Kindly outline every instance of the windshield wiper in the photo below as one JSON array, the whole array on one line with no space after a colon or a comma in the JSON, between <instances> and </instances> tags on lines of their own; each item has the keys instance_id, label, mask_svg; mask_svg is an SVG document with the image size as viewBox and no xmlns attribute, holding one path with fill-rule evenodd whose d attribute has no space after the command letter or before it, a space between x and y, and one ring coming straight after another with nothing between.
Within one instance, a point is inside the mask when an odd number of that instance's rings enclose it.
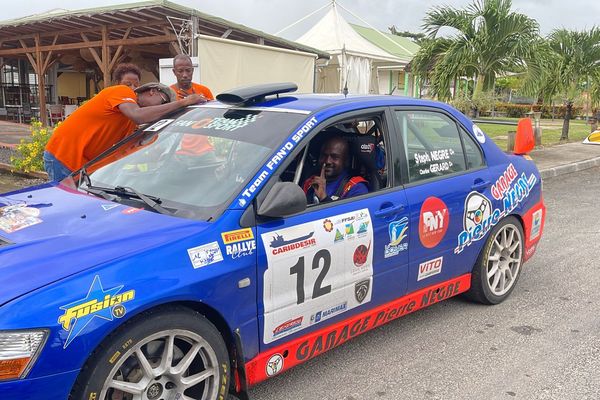
<instances>
[{"instance_id":1,"label":"windshield wiper","mask_svg":"<svg viewBox=\"0 0 600 400\"><path fill-rule=\"evenodd\" d=\"M149 195L146 195L130 187L126 186L117 186L111 189L103 189L108 192L116 194L125 195L131 198L138 198L151 208L156 211L162 214L171 215L175 214L173 212L166 209L160 205L161 199L157 197Z\"/></svg>"}]
</instances>

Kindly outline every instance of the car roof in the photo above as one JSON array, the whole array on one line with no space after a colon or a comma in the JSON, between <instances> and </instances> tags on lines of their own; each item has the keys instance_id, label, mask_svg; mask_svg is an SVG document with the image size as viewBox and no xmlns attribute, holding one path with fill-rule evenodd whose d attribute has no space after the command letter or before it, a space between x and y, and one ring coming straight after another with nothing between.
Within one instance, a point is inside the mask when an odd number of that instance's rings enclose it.
<instances>
[{"instance_id":1,"label":"car roof","mask_svg":"<svg viewBox=\"0 0 600 400\"><path fill-rule=\"evenodd\" d=\"M409 97L386 95L348 95L333 93L326 93L322 94L305 94L281 95L278 97L273 97L261 102L253 103L251 107L270 108L281 110L299 111L307 113L312 113L320 110L338 106L346 106L348 109L383 106L424 106L441 108L451 113L456 113L456 110L444 103L430 100L417 99Z\"/></svg>"}]
</instances>

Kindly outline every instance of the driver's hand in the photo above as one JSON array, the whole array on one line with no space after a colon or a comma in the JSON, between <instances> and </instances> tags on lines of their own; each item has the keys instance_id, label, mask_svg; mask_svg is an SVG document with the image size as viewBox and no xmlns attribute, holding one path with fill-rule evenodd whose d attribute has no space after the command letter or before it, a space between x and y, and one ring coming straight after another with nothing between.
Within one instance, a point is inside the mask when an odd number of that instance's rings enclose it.
<instances>
[{"instance_id":1,"label":"driver's hand","mask_svg":"<svg viewBox=\"0 0 600 400\"><path fill-rule=\"evenodd\" d=\"M325 166L323 163L320 175L313 177L311 184L316 196L322 201L327 197L326 189Z\"/></svg>"}]
</instances>

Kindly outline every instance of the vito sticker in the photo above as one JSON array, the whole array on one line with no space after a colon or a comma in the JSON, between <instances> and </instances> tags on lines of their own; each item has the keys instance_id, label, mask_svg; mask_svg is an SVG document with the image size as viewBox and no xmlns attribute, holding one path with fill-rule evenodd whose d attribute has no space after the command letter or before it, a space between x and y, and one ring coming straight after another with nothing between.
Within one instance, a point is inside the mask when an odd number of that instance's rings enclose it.
<instances>
[{"instance_id":1,"label":"vito sticker","mask_svg":"<svg viewBox=\"0 0 600 400\"><path fill-rule=\"evenodd\" d=\"M65 342L63 348L66 348L86 327L95 318L111 321L115 318L121 318L125 315L126 310L123 304L135 299L135 290L130 290L122 292L124 285L117 286L110 289L104 290L99 276L96 275L88 291L87 296L81 299L63 306L58 307L65 312L58 317L58 322L68 334Z\"/></svg>"},{"instance_id":2,"label":"vito sticker","mask_svg":"<svg viewBox=\"0 0 600 400\"><path fill-rule=\"evenodd\" d=\"M331 216L306 223L261 233L261 237L267 259L267 267L264 273L263 300L265 311L263 338L264 343L270 343L319 323L327 317L343 313L371 300L372 292L373 260L373 230L368 208L354 212Z\"/></svg>"}]
</instances>

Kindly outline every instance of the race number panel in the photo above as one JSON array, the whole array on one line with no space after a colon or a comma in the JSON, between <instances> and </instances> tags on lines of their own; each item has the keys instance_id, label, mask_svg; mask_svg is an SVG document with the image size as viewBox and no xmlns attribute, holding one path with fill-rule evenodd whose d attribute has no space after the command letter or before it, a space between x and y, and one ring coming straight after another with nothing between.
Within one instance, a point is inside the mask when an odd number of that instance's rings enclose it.
<instances>
[{"instance_id":1,"label":"race number panel","mask_svg":"<svg viewBox=\"0 0 600 400\"><path fill-rule=\"evenodd\" d=\"M352 309L371 300L373 268L372 257L374 244L372 223L368 209L363 209L358 211L334 216L279 230L270 231L261 235L267 258L268 265L264 275L264 343L270 343Z\"/></svg>"}]
</instances>

